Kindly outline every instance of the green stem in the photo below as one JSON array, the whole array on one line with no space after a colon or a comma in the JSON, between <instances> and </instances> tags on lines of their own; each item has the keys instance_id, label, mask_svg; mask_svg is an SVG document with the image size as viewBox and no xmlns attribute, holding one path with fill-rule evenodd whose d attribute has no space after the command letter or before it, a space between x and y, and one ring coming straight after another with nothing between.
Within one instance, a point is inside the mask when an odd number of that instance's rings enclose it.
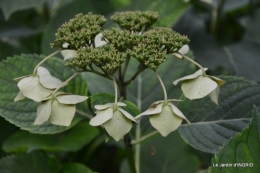
<instances>
[{"instance_id":1,"label":"green stem","mask_svg":"<svg viewBox=\"0 0 260 173\"><path fill-rule=\"evenodd\" d=\"M133 145L135 145L140 143L160 133L158 131L154 131L142 137L137 140L134 140L130 143Z\"/></svg>"},{"instance_id":2,"label":"green stem","mask_svg":"<svg viewBox=\"0 0 260 173\"><path fill-rule=\"evenodd\" d=\"M136 168L135 166L133 154L132 149L131 138L129 134L126 134L124 137L124 141L126 152L127 159L129 167L131 173L138 173L136 172Z\"/></svg>"},{"instance_id":3,"label":"green stem","mask_svg":"<svg viewBox=\"0 0 260 173\"><path fill-rule=\"evenodd\" d=\"M124 78L125 74L127 70L128 65L130 60L130 55L128 54L125 61L122 73L121 72L121 76L118 76Z\"/></svg>"},{"instance_id":4,"label":"green stem","mask_svg":"<svg viewBox=\"0 0 260 173\"><path fill-rule=\"evenodd\" d=\"M37 71L38 67L50 58L59 53L60 52L62 51L60 50L59 50L55 52L46 57L41 61L37 64L33 71L33 75L34 77L37 73Z\"/></svg>"},{"instance_id":5,"label":"green stem","mask_svg":"<svg viewBox=\"0 0 260 173\"><path fill-rule=\"evenodd\" d=\"M141 146L140 144L136 144L135 147L135 160L136 172L139 173L140 173L140 160ZM135 137L137 141L138 140L139 140L141 136L141 118L139 118L138 123L136 129Z\"/></svg>"},{"instance_id":6,"label":"green stem","mask_svg":"<svg viewBox=\"0 0 260 173\"><path fill-rule=\"evenodd\" d=\"M78 110L76 110L77 113L89 119L94 118L92 116L82 111Z\"/></svg>"},{"instance_id":7,"label":"green stem","mask_svg":"<svg viewBox=\"0 0 260 173\"><path fill-rule=\"evenodd\" d=\"M118 95L117 90L117 84L115 78L113 77L114 88L115 92L115 107L117 104L117 99Z\"/></svg>"},{"instance_id":8,"label":"green stem","mask_svg":"<svg viewBox=\"0 0 260 173\"><path fill-rule=\"evenodd\" d=\"M146 70L144 69L146 68L142 67L137 71L136 72L129 80L124 83L125 86L129 85L143 70Z\"/></svg>"},{"instance_id":9,"label":"green stem","mask_svg":"<svg viewBox=\"0 0 260 173\"><path fill-rule=\"evenodd\" d=\"M202 70L202 76L206 76L206 73L203 67L199 64L190 58L180 53L179 54L187 60L191 62L197 66Z\"/></svg>"},{"instance_id":10,"label":"green stem","mask_svg":"<svg viewBox=\"0 0 260 173\"><path fill-rule=\"evenodd\" d=\"M163 82L157 72L155 72L156 75L158 79L159 80L163 90L164 94L164 101L166 104L167 100L167 94L166 89L163 83Z\"/></svg>"},{"instance_id":11,"label":"green stem","mask_svg":"<svg viewBox=\"0 0 260 173\"><path fill-rule=\"evenodd\" d=\"M69 78L64 82L57 88L53 91L51 97L53 97L56 92L61 88L64 86L77 75L80 74L78 72L76 73Z\"/></svg>"}]
</instances>

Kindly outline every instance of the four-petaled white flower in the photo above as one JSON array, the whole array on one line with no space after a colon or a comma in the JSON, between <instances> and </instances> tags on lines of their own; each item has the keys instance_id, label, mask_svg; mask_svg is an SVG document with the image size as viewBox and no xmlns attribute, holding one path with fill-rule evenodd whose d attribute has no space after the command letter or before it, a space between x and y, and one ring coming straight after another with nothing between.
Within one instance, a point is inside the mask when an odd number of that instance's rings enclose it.
<instances>
[{"instance_id":1,"label":"four-petaled white flower","mask_svg":"<svg viewBox=\"0 0 260 173\"><path fill-rule=\"evenodd\" d=\"M29 76L29 75L13 79L17 81L18 81L18 86L20 90L14 101L18 101L23 99L26 97L31 99L37 102L40 102L51 94L55 88L59 87L62 83L63 82L58 79L54 77L53 77L47 69L43 67L38 67L37 70L37 75L33 76L34 75Z\"/></svg>"},{"instance_id":2,"label":"four-petaled white flower","mask_svg":"<svg viewBox=\"0 0 260 173\"><path fill-rule=\"evenodd\" d=\"M76 107L75 104L85 101L88 97L84 96L74 95L68 95L62 92L57 92L53 97L49 97L46 101L44 101L38 106L37 111L37 116L34 122L34 125L40 125L47 121L51 123L56 125L69 126L74 116L76 111Z\"/></svg>"},{"instance_id":3,"label":"four-petaled white flower","mask_svg":"<svg viewBox=\"0 0 260 173\"><path fill-rule=\"evenodd\" d=\"M225 82L222 80L213 76L209 76L209 75L204 76L202 75L203 73L201 69L190 75L189 75L174 81L173 84L177 86L178 82L183 81L182 84L181 88L183 92L186 97L192 100L202 98L208 95L214 103L218 104L218 97L220 89L220 88ZM207 69L208 68L204 68L205 72Z\"/></svg>"},{"instance_id":4,"label":"four-petaled white flower","mask_svg":"<svg viewBox=\"0 0 260 173\"><path fill-rule=\"evenodd\" d=\"M180 100L171 99L166 101L163 100L155 102L151 105L149 109L142 113L137 116L136 115L136 119L140 118L142 116L146 115L150 115L149 119L152 126L159 131L160 134L165 137L170 133L178 128L181 124L184 118L184 120L186 120L190 125L190 123L180 110L173 104L170 102L180 101L182 100Z\"/></svg>"},{"instance_id":5,"label":"four-petaled white flower","mask_svg":"<svg viewBox=\"0 0 260 173\"><path fill-rule=\"evenodd\" d=\"M96 105L93 107L97 110L96 112L96 116L91 119L89 123L93 126L98 126L103 124L108 134L113 137L116 141L118 141L123 138L123 136L129 132L131 130L132 126L132 121L136 123L136 121L132 115L131 115L126 111L119 107L120 106L126 106L126 104L121 102L117 102L115 106L115 103L109 103L102 105Z\"/></svg>"}]
</instances>

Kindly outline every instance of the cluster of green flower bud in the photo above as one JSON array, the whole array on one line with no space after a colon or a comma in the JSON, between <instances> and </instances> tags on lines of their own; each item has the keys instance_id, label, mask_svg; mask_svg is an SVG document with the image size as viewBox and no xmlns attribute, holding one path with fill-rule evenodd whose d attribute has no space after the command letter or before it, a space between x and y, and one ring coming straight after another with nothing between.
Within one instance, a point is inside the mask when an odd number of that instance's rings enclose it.
<instances>
[{"instance_id":1,"label":"cluster of green flower bud","mask_svg":"<svg viewBox=\"0 0 260 173\"><path fill-rule=\"evenodd\" d=\"M129 11L125 12L117 12L110 18L122 28L129 31L139 32L149 27L154 24L157 20L159 16L157 12L149 11L144 12L138 11Z\"/></svg>"},{"instance_id":2,"label":"cluster of green flower bud","mask_svg":"<svg viewBox=\"0 0 260 173\"><path fill-rule=\"evenodd\" d=\"M111 45L106 45L99 48L95 49L89 47L85 48L82 48L77 51L78 55L78 57L74 58L68 60L66 65L76 68L75 67L85 70L87 66L89 66L92 62L106 73L109 74L114 74L119 66L124 62L126 55L126 53L119 52Z\"/></svg>"},{"instance_id":3,"label":"cluster of green flower bud","mask_svg":"<svg viewBox=\"0 0 260 173\"><path fill-rule=\"evenodd\" d=\"M106 21L105 17L100 15L96 15L91 13L86 14L88 15L78 14L72 19L65 23L58 29L56 35L55 33L56 38L53 43L52 45L51 43L52 47L56 47L63 48L62 46L64 43L68 43L70 49L74 49L75 50L83 47L90 46L93 42L96 35L101 32L102 27Z\"/></svg>"}]
</instances>

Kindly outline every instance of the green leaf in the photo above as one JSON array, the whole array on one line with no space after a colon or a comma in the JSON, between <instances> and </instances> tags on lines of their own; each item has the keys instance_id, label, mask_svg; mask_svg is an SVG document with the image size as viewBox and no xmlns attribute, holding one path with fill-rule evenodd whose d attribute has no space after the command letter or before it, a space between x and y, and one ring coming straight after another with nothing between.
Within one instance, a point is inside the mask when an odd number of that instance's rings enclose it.
<instances>
[{"instance_id":1,"label":"green leaf","mask_svg":"<svg viewBox=\"0 0 260 173\"><path fill-rule=\"evenodd\" d=\"M209 171L209 173L218 173L227 172L231 173L244 172L259 172L260 168L260 114L256 106L254 106L253 111L253 118L248 127L229 141L226 145L220 148L219 152L215 154L214 158L212 160L212 166ZM223 166L223 164L228 164L227 166Z\"/></svg>"},{"instance_id":2,"label":"green leaf","mask_svg":"<svg viewBox=\"0 0 260 173\"><path fill-rule=\"evenodd\" d=\"M61 166L60 163L56 161L56 160L49 157L44 153L39 151L37 151L27 154L21 154L9 156L5 157L0 160L0 172L3 173L60 173Z\"/></svg>"},{"instance_id":3,"label":"green leaf","mask_svg":"<svg viewBox=\"0 0 260 173\"><path fill-rule=\"evenodd\" d=\"M13 101L19 90L16 82L12 79L25 75L32 74L34 67L46 56L32 55L27 55L23 54L20 56L15 56L14 58L10 58L0 63L0 69L2 70L0 74L0 116L4 117L6 120L22 129L29 131L32 133L49 134L58 133L66 130L73 126L78 122L84 118L81 116L75 116L72 122L71 126L67 127L63 126L59 126L53 125L47 122L39 126L33 125L33 123L36 117L36 111L38 104L28 99L23 100L18 102ZM43 65L49 70L52 75L64 81L75 73L73 70L65 66L63 61L57 58L52 58ZM63 90L66 92L85 96L87 93L87 88L86 83L82 79L80 75L77 75ZM78 105L79 110L86 112L87 110L87 103L83 102Z\"/></svg>"},{"instance_id":4,"label":"green leaf","mask_svg":"<svg viewBox=\"0 0 260 173\"><path fill-rule=\"evenodd\" d=\"M191 147L185 143L178 133L177 131L169 134L166 138L159 136L159 135L155 137L143 142L141 146L141 158L140 163L141 173L176 173L174 172L183 173L192 173L197 171L200 163L199 159L194 153ZM127 162L124 162L121 166L120 173L130 173L128 167Z\"/></svg>"},{"instance_id":5,"label":"green leaf","mask_svg":"<svg viewBox=\"0 0 260 173\"><path fill-rule=\"evenodd\" d=\"M24 131L20 131L15 133L5 140L2 147L4 151L8 153L13 152L30 152L34 150L41 149L47 151L57 152L59 151L63 152L76 151L80 149L84 146L92 141L98 134L98 129L94 127L90 126L88 122L84 121L85 122L81 122L76 125L71 129L65 132L59 134L51 135L46 135L32 134L28 132Z\"/></svg>"},{"instance_id":6,"label":"green leaf","mask_svg":"<svg viewBox=\"0 0 260 173\"><path fill-rule=\"evenodd\" d=\"M183 125L179 127L179 131L184 140L192 146L197 149L205 152L214 153L218 151L219 147L225 143L232 137L234 137L237 133L242 131L247 125L251 118L252 105L254 104L260 109L260 86L253 82L247 81L240 78L228 76L224 77L224 76L219 78L223 79L226 82L220 90L219 99L219 104L218 106L211 101L209 97L197 100L190 100L183 98L184 101L179 103L178 107L183 113L186 117L191 123L191 125Z\"/></svg>"},{"instance_id":7,"label":"green leaf","mask_svg":"<svg viewBox=\"0 0 260 173\"><path fill-rule=\"evenodd\" d=\"M20 10L31 8L33 7L36 8L43 7L41 6L45 3L47 3L51 4L52 2L52 0L37 0L39 1L31 0L26 0L20 1L14 0L10 0L8 1L0 1L0 7L2 8L5 18L8 19L12 13L17 11Z\"/></svg>"},{"instance_id":8,"label":"green leaf","mask_svg":"<svg viewBox=\"0 0 260 173\"><path fill-rule=\"evenodd\" d=\"M72 2L62 7L58 10L55 12L55 16L52 17L46 27L43 33L41 52L43 52L43 54L48 54L52 52L54 50L50 47L50 43L52 43L53 42L55 38L55 34L58 28L65 22L66 22L75 16L76 14L81 13L86 14L89 12L91 12L95 14L100 14L105 15L113 11L114 9L111 3L110 2L109 4L107 0L97 0L99 1L93 0L73 0Z\"/></svg>"},{"instance_id":9,"label":"green leaf","mask_svg":"<svg viewBox=\"0 0 260 173\"><path fill-rule=\"evenodd\" d=\"M95 105L102 105L108 103L114 103L115 99L115 96L111 94L105 93L99 93L91 95L91 105L92 109L93 109ZM139 113L140 115L140 111L135 104L127 100L125 100L121 101L127 105L128 106L124 106L120 107L122 108L129 113L134 116L138 115Z\"/></svg>"},{"instance_id":10,"label":"green leaf","mask_svg":"<svg viewBox=\"0 0 260 173\"><path fill-rule=\"evenodd\" d=\"M90 169L84 165L77 163L66 163L68 164L63 164L62 166L63 172L61 173L95 173L90 170L92 169Z\"/></svg>"}]
</instances>

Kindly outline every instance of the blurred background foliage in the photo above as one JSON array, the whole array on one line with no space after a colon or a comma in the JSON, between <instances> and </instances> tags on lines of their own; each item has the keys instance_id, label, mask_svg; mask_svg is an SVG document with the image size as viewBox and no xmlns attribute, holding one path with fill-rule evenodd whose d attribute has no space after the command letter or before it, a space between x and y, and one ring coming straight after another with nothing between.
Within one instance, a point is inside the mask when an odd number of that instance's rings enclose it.
<instances>
[{"instance_id":1,"label":"blurred background foliage","mask_svg":"<svg viewBox=\"0 0 260 173\"><path fill-rule=\"evenodd\" d=\"M260 82L260 65L259 61L260 55L260 0L192 0L188 1L172 0L56 0L26 0L22 1L12 0L0 0L0 60L4 60L15 55L26 54L39 54L48 55L56 50L49 48L58 27L78 13L86 13L90 12L105 15L108 20L115 11L151 10L158 11L160 16L156 26L169 27L176 31L189 37L191 41L189 45L195 59L205 67L209 68L209 74L218 75L235 75L253 81ZM69 172L91 171L83 165L101 173L128 173L122 141L116 144L113 140L105 143L105 132L100 133L92 129L93 135L87 139L88 131L78 132L81 127L89 126L84 121L68 131L53 137L46 135L37 140L37 136L27 134L0 117L1 130L0 143L2 143L0 169L10 159L14 159L22 166L29 162L34 158L39 158L34 160L35 165L41 164L43 160L48 160L42 168L42 172L58 172L63 169ZM183 141L177 131L166 138L157 137L144 143L141 149L141 173L154 171L167 173L178 172L188 173L206 170L210 165L210 159L214 155L195 150ZM108 28L114 26L109 19L103 28ZM20 153L14 158L6 155L13 153ZM154 147L157 151L155 155L150 155ZM189 71L194 71L194 67L189 67ZM27 142L23 140L23 136L27 136ZM53 164L57 165L61 168L54 168ZM18 165L9 165L10 169ZM73 138L70 134L78 133ZM15 140L19 143L12 146ZM70 141L81 141L69 144ZM163 79L167 80L167 72ZM91 81L88 85L91 91ZM31 170L38 170L37 166ZM67 141L62 141L68 136ZM149 72L144 75L149 76ZM55 142L50 143L56 138ZM38 142L42 140L46 142Z\"/></svg>"}]
</instances>

